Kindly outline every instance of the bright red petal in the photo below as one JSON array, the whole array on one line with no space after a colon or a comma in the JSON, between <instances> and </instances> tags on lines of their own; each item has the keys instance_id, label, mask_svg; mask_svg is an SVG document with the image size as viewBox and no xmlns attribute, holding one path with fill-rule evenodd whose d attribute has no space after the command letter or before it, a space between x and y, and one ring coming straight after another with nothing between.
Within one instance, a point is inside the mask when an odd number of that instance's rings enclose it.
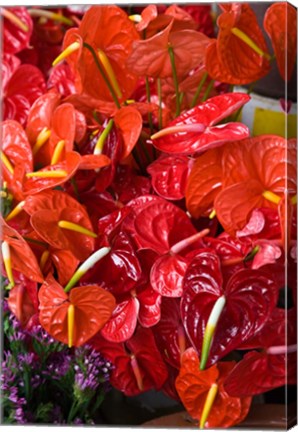
<instances>
[{"instance_id":1,"label":"bright red petal","mask_svg":"<svg viewBox=\"0 0 298 432\"><path fill-rule=\"evenodd\" d=\"M135 108L131 107L123 107L115 113L114 119L116 126L120 131L121 135L123 139L123 146L124 144L123 153L121 159L125 159L131 152L135 146L137 142L141 132L142 128L142 118L140 113Z\"/></svg>"},{"instance_id":2,"label":"bright red petal","mask_svg":"<svg viewBox=\"0 0 298 432\"><path fill-rule=\"evenodd\" d=\"M68 326L67 319L68 309L71 304L75 307L74 320L74 338L73 342L74 346L80 346L86 342L100 330L110 317L115 305L115 300L113 296L104 290L97 286L86 286L72 289L69 296L65 293L60 285L50 276L42 286L39 291L40 310L39 319L41 324L49 334L50 334L56 339L66 344L68 343Z\"/></svg>"},{"instance_id":3,"label":"bright red petal","mask_svg":"<svg viewBox=\"0 0 298 432\"><path fill-rule=\"evenodd\" d=\"M101 331L101 335L106 339L111 342L119 343L130 339L134 332L136 327L139 310L139 301L135 298L131 297L129 300L119 303L114 310L110 319L104 326Z\"/></svg>"},{"instance_id":4,"label":"bright red petal","mask_svg":"<svg viewBox=\"0 0 298 432\"><path fill-rule=\"evenodd\" d=\"M186 183L194 162L194 160L184 156L171 156L163 155L148 166L147 170L152 179L152 186L156 193L163 198L169 200L178 200L183 199L185 195Z\"/></svg>"},{"instance_id":5,"label":"bright red petal","mask_svg":"<svg viewBox=\"0 0 298 432\"><path fill-rule=\"evenodd\" d=\"M210 214L214 206L214 200L218 193L220 192L222 184L222 148L215 148L217 149L212 149L201 155L196 159L187 182L186 193L186 205L188 210L193 217L198 218L205 214Z\"/></svg>"},{"instance_id":6,"label":"bright red petal","mask_svg":"<svg viewBox=\"0 0 298 432\"><path fill-rule=\"evenodd\" d=\"M291 4L282 2L270 5L267 10L264 19L264 28L271 40L276 58L278 68L282 78L286 81L290 80L294 69L297 50L297 11Z\"/></svg>"}]
</instances>

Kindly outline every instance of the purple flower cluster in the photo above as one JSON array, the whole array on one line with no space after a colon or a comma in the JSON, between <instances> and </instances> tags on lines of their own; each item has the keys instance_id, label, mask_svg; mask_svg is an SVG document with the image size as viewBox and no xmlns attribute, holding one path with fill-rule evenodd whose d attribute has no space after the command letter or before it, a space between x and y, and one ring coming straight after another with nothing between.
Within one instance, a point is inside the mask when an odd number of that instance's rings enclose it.
<instances>
[{"instance_id":1,"label":"purple flower cluster","mask_svg":"<svg viewBox=\"0 0 298 432\"><path fill-rule=\"evenodd\" d=\"M1 366L0 387L3 399L6 399L11 402L14 410L14 418L17 423L22 424L28 423L24 412L24 406L27 403L25 398L19 396L19 389L17 385L21 385L17 380L16 372L18 369L18 365L14 362L12 354L10 351L4 351L3 356L4 360L2 362Z\"/></svg>"},{"instance_id":2,"label":"purple flower cluster","mask_svg":"<svg viewBox=\"0 0 298 432\"><path fill-rule=\"evenodd\" d=\"M65 376L69 370L71 366L72 361L72 357L66 352L64 351L60 351L62 352L56 352L51 354L48 359L47 362L46 369L44 372L44 376L50 377L50 378L54 380L58 380Z\"/></svg>"},{"instance_id":3,"label":"purple flower cluster","mask_svg":"<svg viewBox=\"0 0 298 432\"><path fill-rule=\"evenodd\" d=\"M92 425L92 418L88 413L89 403L96 394L101 395L110 389L109 379L112 365L102 357L100 353L88 346L78 348L71 350L66 346L53 338L38 324L28 329L23 329L17 319L7 307L7 301L2 301L5 323L5 336L0 379L0 389L5 402L5 422L22 424L35 422L46 423L50 420L52 424L68 424L72 422L77 425L87 423ZM61 394L65 385L65 401L61 401L61 405L55 404L57 394ZM67 418L69 406L74 406L73 418ZM77 411L83 402L85 407L83 411ZM37 395L42 395L41 401Z\"/></svg>"},{"instance_id":4,"label":"purple flower cluster","mask_svg":"<svg viewBox=\"0 0 298 432\"><path fill-rule=\"evenodd\" d=\"M108 387L110 371L112 370L112 366L110 362L109 362L102 357L100 353L88 346L76 348L75 355L80 361L74 366L75 372L75 385L79 391L84 392L87 390L90 391L96 391L101 384L106 392Z\"/></svg>"}]
</instances>

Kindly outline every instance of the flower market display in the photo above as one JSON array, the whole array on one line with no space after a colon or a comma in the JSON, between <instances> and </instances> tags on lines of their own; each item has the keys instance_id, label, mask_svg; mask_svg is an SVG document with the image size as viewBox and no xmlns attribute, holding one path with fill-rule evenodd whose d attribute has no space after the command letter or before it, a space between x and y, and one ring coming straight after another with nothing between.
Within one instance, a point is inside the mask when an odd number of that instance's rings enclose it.
<instances>
[{"instance_id":1,"label":"flower market display","mask_svg":"<svg viewBox=\"0 0 298 432\"><path fill-rule=\"evenodd\" d=\"M296 385L296 234L297 206L296 133L290 125L294 100L287 99L287 89L295 76L297 12L289 3L281 2L267 4L265 13L258 18L251 3L68 6L58 7L2 7L2 52L1 193L2 311L1 424L93 425L106 423L102 406L113 390L128 400L153 392L163 395L185 410L195 428L229 428L243 423L254 411L257 399L265 404L267 395L278 389L285 394ZM257 125L261 133L245 121L245 111L254 105L254 89L275 70L285 94L276 101L280 111ZM270 110L256 107L255 115L265 115ZM276 131L278 114L284 125Z\"/></svg>"}]
</instances>

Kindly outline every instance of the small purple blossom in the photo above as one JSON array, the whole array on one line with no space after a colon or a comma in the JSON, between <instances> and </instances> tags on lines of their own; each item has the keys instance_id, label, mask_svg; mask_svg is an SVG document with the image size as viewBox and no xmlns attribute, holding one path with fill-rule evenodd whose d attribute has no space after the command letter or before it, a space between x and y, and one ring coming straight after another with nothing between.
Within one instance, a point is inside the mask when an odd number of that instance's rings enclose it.
<instances>
[{"instance_id":1,"label":"small purple blossom","mask_svg":"<svg viewBox=\"0 0 298 432\"><path fill-rule=\"evenodd\" d=\"M27 422L24 412L22 407L18 407L15 411L15 419L18 424L26 424Z\"/></svg>"},{"instance_id":2,"label":"small purple blossom","mask_svg":"<svg viewBox=\"0 0 298 432\"><path fill-rule=\"evenodd\" d=\"M64 351L56 353L54 353L49 357L47 362L46 369L44 372L44 376L48 376L52 379L57 380L66 375L69 370L71 366L72 359L71 356Z\"/></svg>"},{"instance_id":3,"label":"small purple blossom","mask_svg":"<svg viewBox=\"0 0 298 432\"><path fill-rule=\"evenodd\" d=\"M94 391L98 389L99 385L109 381L109 373L112 368L111 364L104 359L99 352L98 352L87 345L84 347L77 348L75 354L78 359L78 364L74 366L75 372L75 385L80 392L90 391ZM79 362L81 358L82 362Z\"/></svg>"},{"instance_id":4,"label":"small purple blossom","mask_svg":"<svg viewBox=\"0 0 298 432\"><path fill-rule=\"evenodd\" d=\"M18 366L21 371L22 369L23 371L24 367L29 367L33 364L35 356L33 352L28 353L20 354L17 356L18 360Z\"/></svg>"}]
</instances>

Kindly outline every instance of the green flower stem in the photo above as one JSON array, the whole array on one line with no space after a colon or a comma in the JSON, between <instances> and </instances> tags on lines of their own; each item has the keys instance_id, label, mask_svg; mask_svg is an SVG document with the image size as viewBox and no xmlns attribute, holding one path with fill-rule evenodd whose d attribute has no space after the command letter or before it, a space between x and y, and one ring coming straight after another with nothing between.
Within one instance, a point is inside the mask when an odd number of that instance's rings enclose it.
<instances>
[{"instance_id":1,"label":"green flower stem","mask_svg":"<svg viewBox=\"0 0 298 432\"><path fill-rule=\"evenodd\" d=\"M88 43L84 42L83 45L83 46L89 50L92 55L96 65L102 76L110 92L115 104L116 105L119 110L121 108L120 104L115 92L108 79L104 71L101 66L100 62L93 48Z\"/></svg>"},{"instance_id":2,"label":"green flower stem","mask_svg":"<svg viewBox=\"0 0 298 432\"><path fill-rule=\"evenodd\" d=\"M204 85L208 77L208 72L205 72L200 82L193 98L191 104L190 108L192 108L197 104L199 96Z\"/></svg>"},{"instance_id":3,"label":"green flower stem","mask_svg":"<svg viewBox=\"0 0 298 432\"><path fill-rule=\"evenodd\" d=\"M180 104L179 85L178 81L177 72L176 68L175 61L174 51L171 45L168 46L168 51L170 58L172 69L173 79L176 97L176 117L180 115L180 109L181 111Z\"/></svg>"},{"instance_id":4,"label":"green flower stem","mask_svg":"<svg viewBox=\"0 0 298 432\"><path fill-rule=\"evenodd\" d=\"M23 239L28 242L31 243L36 244L43 247L48 248L48 244L44 242L37 240L24 236L23 235Z\"/></svg>"},{"instance_id":5,"label":"green flower stem","mask_svg":"<svg viewBox=\"0 0 298 432\"><path fill-rule=\"evenodd\" d=\"M207 100L212 89L215 81L213 80L211 80L207 87L207 88L203 96L202 101L203 102L205 102Z\"/></svg>"}]
</instances>

